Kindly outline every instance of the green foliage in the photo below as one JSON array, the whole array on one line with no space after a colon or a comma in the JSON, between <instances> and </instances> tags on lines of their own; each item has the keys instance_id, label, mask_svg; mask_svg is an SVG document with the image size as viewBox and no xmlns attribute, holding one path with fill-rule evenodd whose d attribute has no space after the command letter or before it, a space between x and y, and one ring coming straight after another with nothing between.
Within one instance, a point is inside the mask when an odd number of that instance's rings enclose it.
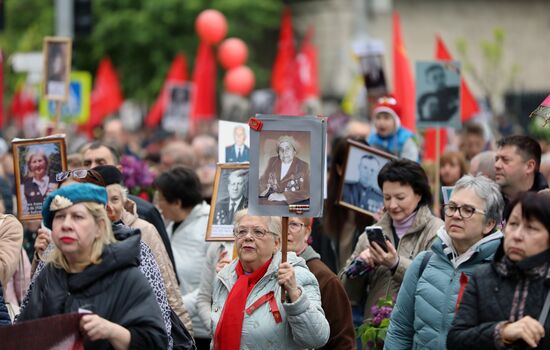
<instances>
[{"instance_id":1,"label":"green foliage","mask_svg":"<svg viewBox=\"0 0 550 350\"><path fill-rule=\"evenodd\" d=\"M465 72L469 73L483 91L489 103L489 106L494 109L496 104L500 103L504 92L512 86L520 71L520 66L517 64L506 65L505 60L506 52L504 47L506 36L504 29L498 27L493 30L493 34L490 40L485 39L480 41L480 48L483 59L481 66L472 62L470 58L469 45L465 38L459 38L455 44Z\"/></svg>"},{"instance_id":2,"label":"green foliage","mask_svg":"<svg viewBox=\"0 0 550 350\"><path fill-rule=\"evenodd\" d=\"M256 74L256 87L267 87L269 80L269 75L275 54L283 0L153 0L93 0L92 4L93 10L93 32L88 37L75 39L73 43L73 68L94 73L102 56L109 56L118 71L125 96L142 102L151 103L156 97L174 56L179 52L184 52L188 61L188 70L190 75L199 40L195 33L194 24L197 15L203 10L210 8L218 9L224 14L228 22L228 37L235 36L245 41L249 48L249 57L247 63ZM7 2L6 14L7 28L0 36L0 44L7 55L20 51L41 51L43 37L54 33L54 10L53 1L35 0L18 0ZM219 87L224 73L221 67L218 71ZM10 90L14 88L14 84L8 82Z\"/></svg>"}]
</instances>

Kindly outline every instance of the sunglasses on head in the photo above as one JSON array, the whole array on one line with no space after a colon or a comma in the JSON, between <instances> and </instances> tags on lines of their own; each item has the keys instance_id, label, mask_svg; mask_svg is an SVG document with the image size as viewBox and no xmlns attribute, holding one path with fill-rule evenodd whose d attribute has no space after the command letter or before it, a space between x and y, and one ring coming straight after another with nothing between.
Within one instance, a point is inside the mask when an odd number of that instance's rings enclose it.
<instances>
[{"instance_id":1,"label":"sunglasses on head","mask_svg":"<svg viewBox=\"0 0 550 350\"><path fill-rule=\"evenodd\" d=\"M78 182L90 183L105 187L105 183L101 175L97 171L89 169L75 169L73 170L63 171L56 174L56 182L61 183L68 179L69 177L72 178Z\"/></svg>"}]
</instances>

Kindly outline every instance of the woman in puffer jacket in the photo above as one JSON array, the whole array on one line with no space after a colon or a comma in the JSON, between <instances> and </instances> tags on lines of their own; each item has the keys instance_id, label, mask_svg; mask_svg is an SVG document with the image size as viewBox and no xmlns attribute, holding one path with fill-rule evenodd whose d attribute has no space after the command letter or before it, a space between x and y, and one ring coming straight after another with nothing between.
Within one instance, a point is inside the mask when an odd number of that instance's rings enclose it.
<instances>
[{"instance_id":1,"label":"woman in puffer jacket","mask_svg":"<svg viewBox=\"0 0 550 350\"><path fill-rule=\"evenodd\" d=\"M510 204L511 212L506 218L507 223L504 232L504 241L497 251L493 263L478 268L466 289L461 304L448 335L447 346L449 350L463 349L480 350L503 349L550 349L550 316L549 311L550 301L550 196L546 193L526 192Z\"/></svg>"},{"instance_id":2,"label":"woman in puffer jacket","mask_svg":"<svg viewBox=\"0 0 550 350\"><path fill-rule=\"evenodd\" d=\"M385 349L397 350L414 349L445 350L447 333L460 300L460 296L477 267L490 262L501 241L502 233L495 227L500 221L504 203L497 184L483 176L474 177L468 175L461 178L456 184L449 201L444 207L445 225L438 232L438 237L434 243L430 252L423 252L417 256L407 271L392 314L389 328L385 341Z\"/></svg>"}]
</instances>

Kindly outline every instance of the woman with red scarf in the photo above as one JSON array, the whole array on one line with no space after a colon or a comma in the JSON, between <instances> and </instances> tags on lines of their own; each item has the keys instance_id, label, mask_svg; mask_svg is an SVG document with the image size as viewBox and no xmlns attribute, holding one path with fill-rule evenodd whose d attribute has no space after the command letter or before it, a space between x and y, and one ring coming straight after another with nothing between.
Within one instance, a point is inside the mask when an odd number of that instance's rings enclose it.
<instances>
[{"instance_id":1,"label":"woman with red scarf","mask_svg":"<svg viewBox=\"0 0 550 350\"><path fill-rule=\"evenodd\" d=\"M280 243L281 221L279 217L260 217L248 216L246 209L236 213L234 231L238 259L225 266L218 274L214 283L212 311L213 331L213 349L218 350L261 349L308 349L321 347L327 342L330 332L329 325L322 310L319 287L316 278L308 269L304 260L293 253L288 253L287 262L281 263ZM286 289L286 302L280 303L281 285Z\"/></svg>"}]
</instances>

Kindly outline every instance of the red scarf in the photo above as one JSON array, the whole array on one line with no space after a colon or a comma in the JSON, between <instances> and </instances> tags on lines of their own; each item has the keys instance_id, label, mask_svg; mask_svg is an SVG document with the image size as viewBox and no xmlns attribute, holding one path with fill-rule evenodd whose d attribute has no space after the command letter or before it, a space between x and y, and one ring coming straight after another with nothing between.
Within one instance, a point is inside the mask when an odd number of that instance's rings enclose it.
<instances>
[{"instance_id":1,"label":"red scarf","mask_svg":"<svg viewBox=\"0 0 550 350\"><path fill-rule=\"evenodd\" d=\"M214 337L214 350L240 350L240 345L242 332L242 328L247 297L254 286L265 274L272 260L272 258L251 274L246 275L239 260L235 268L238 278L235 284L229 293L224 305L222 312Z\"/></svg>"}]
</instances>

